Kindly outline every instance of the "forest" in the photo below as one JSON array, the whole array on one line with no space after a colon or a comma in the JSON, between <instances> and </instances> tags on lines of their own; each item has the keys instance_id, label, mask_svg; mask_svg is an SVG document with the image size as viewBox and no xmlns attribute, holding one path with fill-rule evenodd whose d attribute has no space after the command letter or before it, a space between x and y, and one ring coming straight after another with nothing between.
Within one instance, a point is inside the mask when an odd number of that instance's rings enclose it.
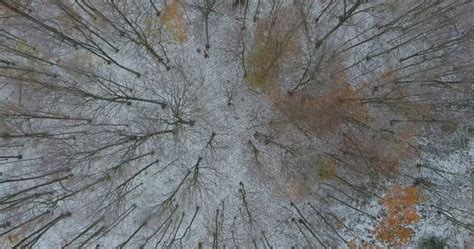
<instances>
[{"instance_id":1,"label":"forest","mask_svg":"<svg viewBox=\"0 0 474 249\"><path fill-rule=\"evenodd\" d=\"M0 248L140 248L268 248L418 248L423 249L474 248L474 0L90 0L0 0Z\"/></svg>"}]
</instances>

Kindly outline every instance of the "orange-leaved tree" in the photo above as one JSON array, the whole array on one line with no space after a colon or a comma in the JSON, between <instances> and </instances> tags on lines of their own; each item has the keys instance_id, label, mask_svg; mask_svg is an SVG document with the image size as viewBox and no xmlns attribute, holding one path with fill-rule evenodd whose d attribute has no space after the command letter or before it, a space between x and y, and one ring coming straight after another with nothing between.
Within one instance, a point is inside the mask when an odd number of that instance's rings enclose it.
<instances>
[{"instance_id":1,"label":"orange-leaved tree","mask_svg":"<svg viewBox=\"0 0 474 249\"><path fill-rule=\"evenodd\" d=\"M418 223L420 219L416 205L422 201L422 196L420 191L414 186L397 186L389 193L388 193L383 197L382 202L386 211L386 215L376 226L374 231L377 239L390 246L398 247L406 245L410 242L415 232L411 226L412 225Z\"/></svg>"}]
</instances>

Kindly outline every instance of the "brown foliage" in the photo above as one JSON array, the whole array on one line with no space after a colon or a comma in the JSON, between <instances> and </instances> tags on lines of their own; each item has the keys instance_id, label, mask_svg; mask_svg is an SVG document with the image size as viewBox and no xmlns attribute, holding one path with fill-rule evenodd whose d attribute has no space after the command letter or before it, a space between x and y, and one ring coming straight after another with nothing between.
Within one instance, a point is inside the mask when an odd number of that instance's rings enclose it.
<instances>
[{"instance_id":1,"label":"brown foliage","mask_svg":"<svg viewBox=\"0 0 474 249\"><path fill-rule=\"evenodd\" d=\"M348 245L348 249L357 249L357 243L356 245L355 239L351 239L348 244L347 247Z\"/></svg>"},{"instance_id":2,"label":"brown foliage","mask_svg":"<svg viewBox=\"0 0 474 249\"><path fill-rule=\"evenodd\" d=\"M165 6L160 16L160 20L166 30L170 35L172 39L180 43L187 41L188 37L188 30L187 23L185 19L183 10L182 9L182 5L181 0L174 0Z\"/></svg>"},{"instance_id":3,"label":"brown foliage","mask_svg":"<svg viewBox=\"0 0 474 249\"><path fill-rule=\"evenodd\" d=\"M294 8L280 8L272 17L258 20L255 26L255 40L248 56L247 65L247 80L252 87L262 90L266 90L271 87L275 87L278 77L283 66L293 60L298 59L301 54L299 42L299 29L302 22L301 17Z\"/></svg>"},{"instance_id":4,"label":"brown foliage","mask_svg":"<svg viewBox=\"0 0 474 249\"><path fill-rule=\"evenodd\" d=\"M77 24L78 20L82 20L81 14L76 11L72 8L73 4L70 0L62 0L61 2L54 0L49 0L50 4L55 4L62 9L58 13L57 17L54 19L58 20L58 23L61 27L61 31L67 34L72 34L76 29L76 27L81 26Z\"/></svg>"},{"instance_id":5,"label":"brown foliage","mask_svg":"<svg viewBox=\"0 0 474 249\"><path fill-rule=\"evenodd\" d=\"M416 155L416 149L411 145L416 134L416 129L413 127L408 127L395 134L365 130L358 132L345 133L344 136L341 151L346 159L357 165L365 165L369 171L368 174L376 176L380 175L390 177L395 176L398 171L398 167L401 161L409 159Z\"/></svg>"},{"instance_id":6,"label":"brown foliage","mask_svg":"<svg viewBox=\"0 0 474 249\"><path fill-rule=\"evenodd\" d=\"M357 92L345 81L339 81L329 85L328 89L321 89L317 92L313 94L298 92L290 95L278 94L273 94L272 100L276 107L287 117L300 126L310 131L316 135L325 135L332 134L338 131L341 125L347 122L356 122L367 123L371 121L368 111L363 105L359 104L357 100L359 97Z\"/></svg>"},{"instance_id":7,"label":"brown foliage","mask_svg":"<svg viewBox=\"0 0 474 249\"><path fill-rule=\"evenodd\" d=\"M307 150L304 155L300 156L295 163L291 164L291 168L287 170L289 174L288 179L286 182L286 191L291 199L294 201L298 201L310 196L313 188L319 183L321 182L330 180L336 177L337 170L336 167L336 161L329 156L317 154L311 150Z\"/></svg>"},{"instance_id":8,"label":"brown foliage","mask_svg":"<svg viewBox=\"0 0 474 249\"><path fill-rule=\"evenodd\" d=\"M336 162L335 160L330 158L325 157L320 159L319 164L320 165L317 165L319 180L324 181L332 179L336 177L337 170L336 169Z\"/></svg>"},{"instance_id":9,"label":"brown foliage","mask_svg":"<svg viewBox=\"0 0 474 249\"><path fill-rule=\"evenodd\" d=\"M390 69L387 69L380 74L377 81L371 82L367 82L362 85L361 90L366 98L367 103L373 103L388 107L389 110L395 114L400 114L408 118L415 117L430 118L433 114L432 107L430 101L433 96L429 91L429 89L424 88L417 83L397 83L397 73Z\"/></svg>"}]
</instances>

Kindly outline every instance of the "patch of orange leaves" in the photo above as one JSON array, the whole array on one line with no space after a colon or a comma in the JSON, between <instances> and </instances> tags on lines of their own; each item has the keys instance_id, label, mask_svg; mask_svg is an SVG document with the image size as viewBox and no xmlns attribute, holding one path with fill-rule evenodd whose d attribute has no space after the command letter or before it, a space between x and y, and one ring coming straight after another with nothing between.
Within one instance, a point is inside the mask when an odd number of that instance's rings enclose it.
<instances>
[{"instance_id":1,"label":"patch of orange leaves","mask_svg":"<svg viewBox=\"0 0 474 249\"><path fill-rule=\"evenodd\" d=\"M419 222L420 218L416 206L422 199L421 194L417 188L413 186L402 187L397 185L391 193L385 195L382 201L386 211L386 216L376 225L375 230L376 238L390 246L403 246L408 244L411 240L414 234L414 230L409 226Z\"/></svg>"}]
</instances>

